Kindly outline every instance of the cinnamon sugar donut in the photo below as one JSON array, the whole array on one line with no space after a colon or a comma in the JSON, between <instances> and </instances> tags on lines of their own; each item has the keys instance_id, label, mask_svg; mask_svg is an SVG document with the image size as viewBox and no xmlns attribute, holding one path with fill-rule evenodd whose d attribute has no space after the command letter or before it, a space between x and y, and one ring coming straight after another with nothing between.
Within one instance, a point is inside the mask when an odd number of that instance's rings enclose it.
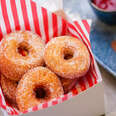
<instances>
[{"instance_id":1,"label":"cinnamon sugar donut","mask_svg":"<svg viewBox=\"0 0 116 116\"><path fill-rule=\"evenodd\" d=\"M3 92L4 95L7 100L10 101L11 105L16 106L17 105L16 102L16 93L17 83L14 81L8 79L2 75L1 76L1 85Z\"/></svg>"},{"instance_id":2,"label":"cinnamon sugar donut","mask_svg":"<svg viewBox=\"0 0 116 116\"><path fill-rule=\"evenodd\" d=\"M5 36L4 37L1 42L0 49L0 69L1 73L5 75L5 77L6 77L12 80L19 81L22 75L28 70L34 67L43 65L44 61L43 58L44 44L38 35L35 34L31 32L27 31L18 31L9 34Z\"/></svg>"},{"instance_id":3,"label":"cinnamon sugar donut","mask_svg":"<svg viewBox=\"0 0 116 116\"><path fill-rule=\"evenodd\" d=\"M63 78L62 77L60 78L63 88L65 94L71 91L76 84L77 83L77 79L73 79Z\"/></svg>"},{"instance_id":4,"label":"cinnamon sugar donut","mask_svg":"<svg viewBox=\"0 0 116 116\"><path fill-rule=\"evenodd\" d=\"M90 64L90 56L88 50L82 41L79 40L73 37L69 36L62 36L54 38L52 40L48 42L45 48L44 57L45 62L48 67L54 72L60 76L65 78L69 78L72 79L77 78L81 76L85 75L89 68Z\"/></svg>"},{"instance_id":5,"label":"cinnamon sugar donut","mask_svg":"<svg viewBox=\"0 0 116 116\"><path fill-rule=\"evenodd\" d=\"M16 96L16 100L20 111L22 111L22 112L26 110L31 107L35 106L48 101L52 99L61 96L59 95L63 95L63 89L60 81L58 77L52 72L48 69L44 67L37 67L35 68L30 70L25 74L24 75L20 81L17 88Z\"/></svg>"}]
</instances>

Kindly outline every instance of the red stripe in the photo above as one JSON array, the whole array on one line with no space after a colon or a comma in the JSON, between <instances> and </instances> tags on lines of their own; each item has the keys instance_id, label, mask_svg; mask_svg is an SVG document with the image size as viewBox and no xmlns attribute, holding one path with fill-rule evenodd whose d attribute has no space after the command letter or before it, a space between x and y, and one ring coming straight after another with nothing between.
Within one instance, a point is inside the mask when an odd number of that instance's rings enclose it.
<instances>
[{"instance_id":1,"label":"red stripe","mask_svg":"<svg viewBox=\"0 0 116 116\"><path fill-rule=\"evenodd\" d=\"M30 26L28 17L26 5L25 0L20 0L21 4L22 12L24 21L25 27L26 30L30 30Z\"/></svg>"},{"instance_id":2,"label":"red stripe","mask_svg":"<svg viewBox=\"0 0 116 116\"><path fill-rule=\"evenodd\" d=\"M58 101L56 100L54 101L52 101L52 105L54 105L58 104Z\"/></svg>"},{"instance_id":3,"label":"red stripe","mask_svg":"<svg viewBox=\"0 0 116 116\"><path fill-rule=\"evenodd\" d=\"M74 97L76 94L77 96L78 92L77 88L73 88L72 91Z\"/></svg>"},{"instance_id":4,"label":"red stripe","mask_svg":"<svg viewBox=\"0 0 116 116\"><path fill-rule=\"evenodd\" d=\"M25 114L29 112L27 110L22 113Z\"/></svg>"},{"instance_id":5,"label":"red stripe","mask_svg":"<svg viewBox=\"0 0 116 116\"><path fill-rule=\"evenodd\" d=\"M98 78L97 74L96 69L94 65L95 65L94 62L94 58L92 54L93 53L90 53L91 61L91 65L89 71L90 69L90 72L92 75L95 81L95 85L97 82L97 76Z\"/></svg>"},{"instance_id":6,"label":"red stripe","mask_svg":"<svg viewBox=\"0 0 116 116\"><path fill-rule=\"evenodd\" d=\"M38 110L38 106L34 106L32 109L32 111L37 111Z\"/></svg>"},{"instance_id":7,"label":"red stripe","mask_svg":"<svg viewBox=\"0 0 116 116\"><path fill-rule=\"evenodd\" d=\"M91 75L90 76L89 71L86 76L87 80L89 84L89 87L92 87L93 85L93 83Z\"/></svg>"},{"instance_id":8,"label":"red stripe","mask_svg":"<svg viewBox=\"0 0 116 116\"><path fill-rule=\"evenodd\" d=\"M48 103L44 103L43 105L42 103L42 108L47 108L48 107Z\"/></svg>"},{"instance_id":9,"label":"red stripe","mask_svg":"<svg viewBox=\"0 0 116 116\"><path fill-rule=\"evenodd\" d=\"M77 21L74 22L77 27L80 31L86 40L89 45L90 46L91 46L89 41L82 29L80 25L79 25Z\"/></svg>"},{"instance_id":10,"label":"red stripe","mask_svg":"<svg viewBox=\"0 0 116 116\"><path fill-rule=\"evenodd\" d=\"M94 84L97 84L97 80L95 74L94 75L93 71L91 71L91 75L94 80Z\"/></svg>"},{"instance_id":11,"label":"red stripe","mask_svg":"<svg viewBox=\"0 0 116 116\"><path fill-rule=\"evenodd\" d=\"M83 23L89 35L90 31L90 27L87 21L88 20L82 20Z\"/></svg>"},{"instance_id":12,"label":"red stripe","mask_svg":"<svg viewBox=\"0 0 116 116\"><path fill-rule=\"evenodd\" d=\"M0 42L2 40L3 34L0 26Z\"/></svg>"},{"instance_id":13,"label":"red stripe","mask_svg":"<svg viewBox=\"0 0 116 116\"><path fill-rule=\"evenodd\" d=\"M49 40L49 34L48 21L48 17L47 10L46 9L42 7L42 13L43 17L44 29L46 37L46 44Z\"/></svg>"},{"instance_id":14,"label":"red stripe","mask_svg":"<svg viewBox=\"0 0 116 116\"><path fill-rule=\"evenodd\" d=\"M9 20L7 12L6 4L6 0L1 0L1 4L2 12L5 23L7 33L10 33L11 31L10 23Z\"/></svg>"},{"instance_id":15,"label":"red stripe","mask_svg":"<svg viewBox=\"0 0 116 116\"><path fill-rule=\"evenodd\" d=\"M95 85L97 83L97 79L96 76L93 71L95 70L91 67L90 66L90 71L95 81Z\"/></svg>"},{"instance_id":16,"label":"red stripe","mask_svg":"<svg viewBox=\"0 0 116 116\"><path fill-rule=\"evenodd\" d=\"M11 5L12 13L14 20L15 26L15 30L20 30L20 26L18 17L16 5L15 0L10 0Z\"/></svg>"},{"instance_id":17,"label":"red stripe","mask_svg":"<svg viewBox=\"0 0 116 116\"><path fill-rule=\"evenodd\" d=\"M93 66L93 69L96 75L97 80L98 79L97 70L96 72L95 63ZM94 60L93 58L93 62L94 64Z\"/></svg>"},{"instance_id":18,"label":"red stripe","mask_svg":"<svg viewBox=\"0 0 116 116\"><path fill-rule=\"evenodd\" d=\"M14 109L13 108L14 114L15 115L19 115L19 113Z\"/></svg>"},{"instance_id":19,"label":"red stripe","mask_svg":"<svg viewBox=\"0 0 116 116\"><path fill-rule=\"evenodd\" d=\"M76 38L80 40L80 38L78 36L73 33L72 33L68 28L67 33Z\"/></svg>"},{"instance_id":20,"label":"red stripe","mask_svg":"<svg viewBox=\"0 0 116 116\"><path fill-rule=\"evenodd\" d=\"M9 116L10 115L14 115L14 113L10 108L10 111L8 111Z\"/></svg>"},{"instance_id":21,"label":"red stripe","mask_svg":"<svg viewBox=\"0 0 116 116\"><path fill-rule=\"evenodd\" d=\"M98 77L95 66L94 61L94 57L91 53L91 60L92 58L91 62L92 72L93 70L95 74L94 74L97 80Z\"/></svg>"},{"instance_id":22,"label":"red stripe","mask_svg":"<svg viewBox=\"0 0 116 116\"><path fill-rule=\"evenodd\" d=\"M0 107L1 107L6 110L6 106L4 105L2 100L3 100L0 92ZM2 92L2 94L3 94L3 93Z\"/></svg>"},{"instance_id":23,"label":"red stripe","mask_svg":"<svg viewBox=\"0 0 116 116\"><path fill-rule=\"evenodd\" d=\"M41 38L40 26L39 23L38 15L37 14L37 10L36 3L32 1L31 0L31 5L33 18L34 23L36 32Z\"/></svg>"},{"instance_id":24,"label":"red stripe","mask_svg":"<svg viewBox=\"0 0 116 116\"><path fill-rule=\"evenodd\" d=\"M58 28L57 17L53 12L52 15L52 20L53 32L53 37L56 37L58 34Z\"/></svg>"},{"instance_id":25,"label":"red stripe","mask_svg":"<svg viewBox=\"0 0 116 116\"><path fill-rule=\"evenodd\" d=\"M90 52L91 59L91 63L92 71L94 71L96 75L96 79L97 78L97 74L94 62L94 57L92 53Z\"/></svg>"},{"instance_id":26,"label":"red stripe","mask_svg":"<svg viewBox=\"0 0 116 116\"><path fill-rule=\"evenodd\" d=\"M66 101L68 98L67 94L65 94L62 99L62 101Z\"/></svg>"},{"instance_id":27,"label":"red stripe","mask_svg":"<svg viewBox=\"0 0 116 116\"><path fill-rule=\"evenodd\" d=\"M6 110L6 106L2 104L1 103L1 107L5 110Z\"/></svg>"},{"instance_id":28,"label":"red stripe","mask_svg":"<svg viewBox=\"0 0 116 116\"><path fill-rule=\"evenodd\" d=\"M78 82L80 84L81 88L82 91L86 90L86 86L84 80L82 80L86 77L81 77Z\"/></svg>"},{"instance_id":29,"label":"red stripe","mask_svg":"<svg viewBox=\"0 0 116 116\"><path fill-rule=\"evenodd\" d=\"M68 23L68 27L70 28L78 34L81 39L83 39L83 37L81 35L71 23Z\"/></svg>"},{"instance_id":30,"label":"red stripe","mask_svg":"<svg viewBox=\"0 0 116 116\"><path fill-rule=\"evenodd\" d=\"M8 106L6 106L2 104L1 108L2 107L5 111L7 107Z\"/></svg>"},{"instance_id":31,"label":"red stripe","mask_svg":"<svg viewBox=\"0 0 116 116\"><path fill-rule=\"evenodd\" d=\"M8 115L15 115L11 112L13 111L9 112L8 111Z\"/></svg>"},{"instance_id":32,"label":"red stripe","mask_svg":"<svg viewBox=\"0 0 116 116\"><path fill-rule=\"evenodd\" d=\"M78 39L79 39L77 36L72 33L73 32L68 31L71 35L72 36Z\"/></svg>"},{"instance_id":33,"label":"red stripe","mask_svg":"<svg viewBox=\"0 0 116 116\"><path fill-rule=\"evenodd\" d=\"M67 30L67 25L66 21L62 18L62 30L61 35L65 35Z\"/></svg>"}]
</instances>

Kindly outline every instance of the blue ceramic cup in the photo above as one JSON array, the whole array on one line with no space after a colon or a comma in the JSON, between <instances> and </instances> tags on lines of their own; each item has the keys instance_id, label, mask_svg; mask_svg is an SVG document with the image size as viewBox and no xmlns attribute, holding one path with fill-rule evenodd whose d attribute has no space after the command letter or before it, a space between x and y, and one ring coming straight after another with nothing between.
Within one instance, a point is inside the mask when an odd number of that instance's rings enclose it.
<instances>
[{"instance_id":1,"label":"blue ceramic cup","mask_svg":"<svg viewBox=\"0 0 116 116\"><path fill-rule=\"evenodd\" d=\"M89 0L89 4L90 4L93 10L96 14L100 20L108 24L112 25L116 25L116 11L107 11L96 6L92 1L93 0Z\"/></svg>"}]
</instances>

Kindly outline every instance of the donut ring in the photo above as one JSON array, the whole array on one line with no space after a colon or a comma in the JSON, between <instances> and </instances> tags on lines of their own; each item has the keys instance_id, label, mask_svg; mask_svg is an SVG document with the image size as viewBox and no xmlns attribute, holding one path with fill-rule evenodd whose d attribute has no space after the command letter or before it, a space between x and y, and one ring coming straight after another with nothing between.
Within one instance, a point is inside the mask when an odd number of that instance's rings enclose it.
<instances>
[{"instance_id":1,"label":"donut ring","mask_svg":"<svg viewBox=\"0 0 116 116\"><path fill-rule=\"evenodd\" d=\"M18 31L9 34L5 36L4 37L1 42L0 51L0 70L3 75L8 78L12 80L19 81L24 73L28 70L34 67L43 65L44 61L43 58L44 44L41 40L39 36L31 32L27 31Z\"/></svg>"},{"instance_id":2,"label":"donut ring","mask_svg":"<svg viewBox=\"0 0 116 116\"><path fill-rule=\"evenodd\" d=\"M63 89L60 81L58 77L52 72L48 69L44 67L37 67L35 68L30 70L25 74L24 75L20 81L18 85L16 95L16 99L19 109L19 110L23 112L23 111L27 110L27 109L40 104L48 101L52 99L60 96L63 95Z\"/></svg>"},{"instance_id":3,"label":"donut ring","mask_svg":"<svg viewBox=\"0 0 116 116\"><path fill-rule=\"evenodd\" d=\"M77 83L77 79L73 79L63 78L61 77L60 79L63 87L64 93L65 94L71 91L76 84Z\"/></svg>"},{"instance_id":4,"label":"donut ring","mask_svg":"<svg viewBox=\"0 0 116 116\"><path fill-rule=\"evenodd\" d=\"M17 106L16 101L16 93L17 83L14 81L8 79L2 75L1 76L1 85L3 92L3 93L5 97L10 103L11 105L16 106Z\"/></svg>"},{"instance_id":5,"label":"donut ring","mask_svg":"<svg viewBox=\"0 0 116 116\"><path fill-rule=\"evenodd\" d=\"M90 56L88 50L82 41L79 40L73 37L69 36L61 36L59 37L53 38L52 40L48 42L45 48L44 57L45 62L48 67L54 72L60 76L65 78L69 78L72 79L77 78L81 76L84 76L87 72L89 68L90 64Z\"/></svg>"}]
</instances>

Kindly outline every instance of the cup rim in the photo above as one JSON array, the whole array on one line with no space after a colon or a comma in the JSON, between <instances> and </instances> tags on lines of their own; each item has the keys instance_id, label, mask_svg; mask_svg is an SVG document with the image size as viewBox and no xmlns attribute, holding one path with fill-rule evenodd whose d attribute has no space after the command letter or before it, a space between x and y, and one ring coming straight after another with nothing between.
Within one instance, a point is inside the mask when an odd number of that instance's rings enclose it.
<instances>
[{"instance_id":1,"label":"cup rim","mask_svg":"<svg viewBox=\"0 0 116 116\"><path fill-rule=\"evenodd\" d=\"M107 13L116 13L116 11L107 11L103 9L100 8L93 3L92 0L90 0L90 4L93 5L91 6L102 12Z\"/></svg>"}]
</instances>

